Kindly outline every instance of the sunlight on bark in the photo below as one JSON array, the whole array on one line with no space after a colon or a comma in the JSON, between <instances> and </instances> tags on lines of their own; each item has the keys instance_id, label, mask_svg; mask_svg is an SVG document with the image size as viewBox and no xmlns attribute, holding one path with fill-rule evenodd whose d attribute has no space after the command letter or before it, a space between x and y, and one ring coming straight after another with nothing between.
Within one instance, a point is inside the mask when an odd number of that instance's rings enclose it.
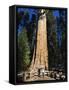
<instances>
[{"instance_id":1,"label":"sunlight on bark","mask_svg":"<svg viewBox=\"0 0 69 90\"><path fill-rule=\"evenodd\" d=\"M39 68L43 68L48 70L48 54L47 41L47 31L46 18L46 14L45 13L43 14L39 17L38 24L37 38L36 41L37 39L36 48L37 46L36 51L34 47L34 50L33 57L30 68L32 70L33 69L34 70L38 70ZM42 8L41 13L43 13L44 9L43 10ZM36 52L36 57L35 55ZM34 57L35 57L35 58L34 59Z\"/></svg>"}]
</instances>

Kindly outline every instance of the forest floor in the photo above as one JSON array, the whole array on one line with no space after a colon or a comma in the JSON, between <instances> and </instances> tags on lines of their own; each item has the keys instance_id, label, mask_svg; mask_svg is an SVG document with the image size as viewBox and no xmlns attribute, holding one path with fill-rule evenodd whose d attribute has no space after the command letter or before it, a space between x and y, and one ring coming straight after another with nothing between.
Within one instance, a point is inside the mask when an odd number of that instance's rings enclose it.
<instances>
[{"instance_id":1,"label":"forest floor","mask_svg":"<svg viewBox=\"0 0 69 90\"><path fill-rule=\"evenodd\" d=\"M26 80L27 81L37 81L48 80L54 80L56 79L46 76L39 77L37 76L33 76L33 77Z\"/></svg>"}]
</instances>

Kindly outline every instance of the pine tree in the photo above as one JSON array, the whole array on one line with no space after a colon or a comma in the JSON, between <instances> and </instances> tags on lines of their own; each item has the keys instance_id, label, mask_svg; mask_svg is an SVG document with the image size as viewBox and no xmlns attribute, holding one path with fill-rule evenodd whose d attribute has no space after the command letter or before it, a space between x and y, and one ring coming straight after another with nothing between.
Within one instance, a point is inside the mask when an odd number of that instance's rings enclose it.
<instances>
[{"instance_id":1,"label":"pine tree","mask_svg":"<svg viewBox=\"0 0 69 90\"><path fill-rule=\"evenodd\" d=\"M30 63L30 49L28 43L27 33L25 27L22 31L22 33L21 31L18 37L18 54L19 58L18 56L18 62L19 62L21 63L18 63L18 65L19 68L17 69L22 70L27 70L28 67Z\"/></svg>"},{"instance_id":2,"label":"pine tree","mask_svg":"<svg viewBox=\"0 0 69 90\"><path fill-rule=\"evenodd\" d=\"M49 68L52 68L56 66L57 64L57 39L56 26L56 21L53 15L53 10L50 10L50 12L48 12L47 17L47 28L48 32L47 30L48 34L47 32L48 36L47 34L48 38L48 46L49 60Z\"/></svg>"},{"instance_id":3,"label":"pine tree","mask_svg":"<svg viewBox=\"0 0 69 90\"><path fill-rule=\"evenodd\" d=\"M67 48L67 39L66 41L67 37L66 33L67 35L67 29L66 31L67 27L67 20L66 22L67 18L66 20L67 16L65 15L67 15L65 10L62 11L62 10L59 11L60 17L59 16L60 21L60 25L62 34L61 47L60 51L61 49L62 61L61 59L62 68L65 69L65 67L66 63L65 65L66 60L65 62L66 58L66 51L67 53L66 49L67 50L66 46Z\"/></svg>"}]
</instances>

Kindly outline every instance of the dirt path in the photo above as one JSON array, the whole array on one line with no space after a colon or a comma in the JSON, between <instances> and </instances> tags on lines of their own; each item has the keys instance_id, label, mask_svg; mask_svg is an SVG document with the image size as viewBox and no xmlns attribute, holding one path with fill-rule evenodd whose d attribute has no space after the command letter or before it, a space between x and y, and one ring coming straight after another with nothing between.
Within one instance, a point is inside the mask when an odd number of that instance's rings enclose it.
<instances>
[{"instance_id":1,"label":"dirt path","mask_svg":"<svg viewBox=\"0 0 69 90\"><path fill-rule=\"evenodd\" d=\"M51 78L47 76L41 77L35 76L31 78L26 80L27 81L36 81L41 80L39 81L44 80L56 80L53 78Z\"/></svg>"}]
</instances>

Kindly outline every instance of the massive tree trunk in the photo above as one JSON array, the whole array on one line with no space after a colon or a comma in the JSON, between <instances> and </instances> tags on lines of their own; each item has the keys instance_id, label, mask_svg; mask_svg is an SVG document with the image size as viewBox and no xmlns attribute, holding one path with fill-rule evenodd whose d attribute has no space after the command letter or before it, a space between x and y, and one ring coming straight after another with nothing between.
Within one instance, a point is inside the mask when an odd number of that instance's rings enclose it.
<instances>
[{"instance_id":1,"label":"massive tree trunk","mask_svg":"<svg viewBox=\"0 0 69 90\"><path fill-rule=\"evenodd\" d=\"M36 44L34 48L33 58L31 63L30 70L32 71L32 70L34 71L40 69L40 68L48 69L48 48L47 48L47 25L46 25L46 13L44 13L44 9L41 9L40 15L38 20L38 30L37 30L37 38L36 38ZM35 47L36 47L36 48ZM36 50L35 50L36 49Z\"/></svg>"}]
</instances>

